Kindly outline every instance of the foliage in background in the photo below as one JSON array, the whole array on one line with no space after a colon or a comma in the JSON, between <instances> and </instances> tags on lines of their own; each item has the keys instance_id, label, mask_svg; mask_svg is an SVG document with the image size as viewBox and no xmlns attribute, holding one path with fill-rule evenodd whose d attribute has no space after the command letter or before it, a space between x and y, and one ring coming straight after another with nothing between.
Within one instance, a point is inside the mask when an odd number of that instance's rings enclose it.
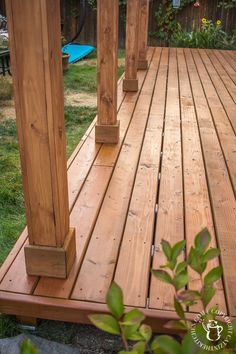
<instances>
[{"instance_id":1,"label":"foliage in background","mask_svg":"<svg viewBox=\"0 0 236 354\"><path fill-rule=\"evenodd\" d=\"M151 35L163 41L164 41L165 45L168 46L170 42L171 38L173 34L176 30L178 26L178 23L176 19L176 15L185 7L192 3L193 3L194 0L182 0L179 8L175 8L172 6L172 2L171 0L167 0L164 4L160 4L157 11L156 11L154 15L155 21L155 27L154 31L151 32Z\"/></svg>"},{"instance_id":2,"label":"foliage in background","mask_svg":"<svg viewBox=\"0 0 236 354\"><path fill-rule=\"evenodd\" d=\"M157 279L166 283L173 287L174 291L174 296L173 301L175 310L180 320L173 321L169 321L167 327L184 331L185 335L181 341L178 341L172 337L165 335L159 335L153 339L153 335L151 327L143 323L145 317L141 311L137 309L125 312L122 289L115 283L112 284L107 294L106 301L110 314L100 314L88 316L92 323L98 328L109 333L121 336L124 346L124 350L118 353L123 354L129 353L138 354L150 353L157 354L197 354L210 352L201 348L196 345L191 334L192 323L186 319L184 310L186 306L190 307L200 302L205 312L203 316L203 321L215 320L216 306L207 309L216 292L214 285L222 276L222 270L220 266L213 268L209 271L207 267L209 261L219 256L219 250L215 248L210 248L211 237L207 229L203 229L195 238L194 246L192 246L186 261L178 260L185 249L186 244L185 241L181 241L172 246L167 241L162 240L162 249L166 258L166 263L160 269L151 271ZM201 281L201 289L197 290L190 290L188 287L189 282L188 267L198 274ZM227 350L218 350L217 353L229 353L236 348L236 334L235 336L236 325L227 346ZM200 322L195 325L196 331L201 339L205 335L203 327ZM226 324L221 322L224 329L224 335L226 335ZM207 345L212 346L213 342L207 341ZM132 346L128 344L132 341L136 343Z\"/></svg>"},{"instance_id":3,"label":"foliage in background","mask_svg":"<svg viewBox=\"0 0 236 354\"><path fill-rule=\"evenodd\" d=\"M220 19L215 22L203 18L200 30L195 30L191 32L187 32L183 30L179 23L176 30L173 34L171 40L171 45L175 47L201 48L226 49L236 49L236 33L231 36L227 35L227 33L223 31Z\"/></svg>"},{"instance_id":4,"label":"foliage in background","mask_svg":"<svg viewBox=\"0 0 236 354\"><path fill-rule=\"evenodd\" d=\"M236 7L236 0L226 0L228 1L222 0L224 1L220 1L218 5L220 7L222 7L226 9L231 9L235 7Z\"/></svg>"},{"instance_id":5,"label":"foliage in background","mask_svg":"<svg viewBox=\"0 0 236 354\"><path fill-rule=\"evenodd\" d=\"M87 2L91 8L95 10L97 7L97 0L87 0ZM119 5L121 6L125 6L127 2L127 0L119 0Z\"/></svg>"}]
</instances>

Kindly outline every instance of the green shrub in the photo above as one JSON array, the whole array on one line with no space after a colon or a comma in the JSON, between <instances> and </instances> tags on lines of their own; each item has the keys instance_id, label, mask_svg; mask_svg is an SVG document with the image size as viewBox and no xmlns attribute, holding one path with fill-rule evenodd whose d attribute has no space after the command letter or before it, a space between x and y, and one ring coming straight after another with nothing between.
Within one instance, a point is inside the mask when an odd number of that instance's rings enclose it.
<instances>
[{"instance_id":1,"label":"green shrub","mask_svg":"<svg viewBox=\"0 0 236 354\"><path fill-rule=\"evenodd\" d=\"M230 35L223 31L220 20L218 20L214 23L213 21L203 18L201 25L200 30L195 30L191 32L187 32L182 29L179 23L176 30L173 34L171 40L171 46L177 47L200 48L225 49L236 49L236 34Z\"/></svg>"}]
</instances>

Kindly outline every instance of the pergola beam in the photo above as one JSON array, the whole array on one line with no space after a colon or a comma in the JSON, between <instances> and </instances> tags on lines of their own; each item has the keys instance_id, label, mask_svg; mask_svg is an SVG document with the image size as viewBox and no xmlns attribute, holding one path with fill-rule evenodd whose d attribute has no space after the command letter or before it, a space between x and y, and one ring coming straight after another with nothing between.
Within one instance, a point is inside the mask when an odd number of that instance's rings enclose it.
<instances>
[{"instance_id":1,"label":"pergola beam","mask_svg":"<svg viewBox=\"0 0 236 354\"><path fill-rule=\"evenodd\" d=\"M65 131L64 124L64 104L60 36L60 0L7 0L6 2L10 40L11 62L13 73L15 105L23 180L23 185L26 209L29 243L25 248L27 274L63 278L67 277L75 257L75 230L69 228L69 210L67 176Z\"/></svg>"}]
</instances>

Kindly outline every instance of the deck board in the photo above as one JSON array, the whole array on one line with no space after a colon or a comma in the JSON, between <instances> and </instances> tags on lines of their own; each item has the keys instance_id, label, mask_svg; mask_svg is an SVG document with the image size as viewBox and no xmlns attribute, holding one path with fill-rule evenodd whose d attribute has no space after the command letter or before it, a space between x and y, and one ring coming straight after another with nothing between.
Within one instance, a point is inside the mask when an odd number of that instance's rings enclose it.
<instances>
[{"instance_id":1,"label":"deck board","mask_svg":"<svg viewBox=\"0 0 236 354\"><path fill-rule=\"evenodd\" d=\"M68 162L68 177L71 226L75 226L77 250L76 260L68 279L64 280L26 276L24 264L24 244L28 242L26 228L0 270L0 311L4 313L87 323L89 313L105 311L105 295L113 278L123 287L126 306L142 308L150 321L159 318L161 326L169 319L176 317L172 307L173 293L169 287L150 276L151 264L155 269L165 261L160 245L161 239L166 239L173 243L186 238L188 251L198 231L207 226L212 233L212 246L221 248L221 257L211 262L210 268L222 263L224 267L223 281L217 282L217 294L214 302L231 316L236 317L236 237L236 138L235 134L236 122L236 53L226 51L155 48L148 48L149 69L138 73L140 88L138 93L122 93L122 78L118 83L118 117L120 121L121 135L120 142L116 145L95 144L94 139L95 118ZM198 289L201 281L190 271L190 289ZM190 317L201 308L196 306L186 315ZM184 251L181 258L187 257Z\"/></svg>"}]
</instances>

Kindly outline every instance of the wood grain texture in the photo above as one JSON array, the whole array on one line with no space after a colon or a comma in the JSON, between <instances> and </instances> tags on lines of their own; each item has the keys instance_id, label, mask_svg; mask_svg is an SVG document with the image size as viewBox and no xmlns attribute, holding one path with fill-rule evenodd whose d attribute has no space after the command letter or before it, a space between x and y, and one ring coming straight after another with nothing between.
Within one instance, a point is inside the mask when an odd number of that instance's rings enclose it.
<instances>
[{"instance_id":1,"label":"wood grain texture","mask_svg":"<svg viewBox=\"0 0 236 354\"><path fill-rule=\"evenodd\" d=\"M98 118L96 128L96 141L100 143L118 143L119 139L119 124L117 124L117 84L118 62L118 30L119 8L119 1L117 0L112 1L108 0L99 0L97 10L97 54L98 52L97 61L98 65L97 76L97 94Z\"/></svg>"},{"instance_id":2,"label":"wood grain texture","mask_svg":"<svg viewBox=\"0 0 236 354\"><path fill-rule=\"evenodd\" d=\"M236 221L236 203L234 194L221 148L209 110L206 109L207 106L205 97L194 61L190 50L186 48L185 53L190 80L192 87L202 145L209 190L216 230L217 242L221 251L221 259L224 272L224 281L227 303L230 315L234 316L236 312L235 304L236 304L235 292L236 282L236 274L228 269L235 269L235 255L233 250L235 249Z\"/></svg>"},{"instance_id":3,"label":"wood grain texture","mask_svg":"<svg viewBox=\"0 0 236 354\"><path fill-rule=\"evenodd\" d=\"M138 53L138 47L139 25L140 0L128 0L127 4L126 25L126 40L125 63L125 80L137 80Z\"/></svg>"},{"instance_id":4,"label":"wood grain texture","mask_svg":"<svg viewBox=\"0 0 236 354\"><path fill-rule=\"evenodd\" d=\"M139 24L139 28L138 49L138 69L142 69L143 70L147 69L147 50L148 34L149 14L149 0L140 0L140 5Z\"/></svg>"},{"instance_id":5,"label":"wood grain texture","mask_svg":"<svg viewBox=\"0 0 236 354\"><path fill-rule=\"evenodd\" d=\"M140 307L145 307L147 302L149 282L151 257L155 217L155 213L157 190L157 184L161 157L162 137L164 120L165 98L165 91L158 88L166 86L167 74L168 50L163 49L159 67L153 96L150 108L149 118L147 126L133 191L126 222L118 261L115 274L115 280L121 287L123 291L125 304Z\"/></svg>"},{"instance_id":6,"label":"wood grain texture","mask_svg":"<svg viewBox=\"0 0 236 354\"><path fill-rule=\"evenodd\" d=\"M16 112L20 150L29 239L31 245L56 246L61 247L68 232L69 224L68 191L66 169L66 154L64 122L62 68L60 58L60 12L59 1L48 1L42 0L35 2L23 0L17 2L13 1L7 1L7 10L9 17L9 30L11 41L11 51L16 103ZM22 45L22 23L24 23L24 45Z\"/></svg>"},{"instance_id":7,"label":"wood grain texture","mask_svg":"<svg viewBox=\"0 0 236 354\"><path fill-rule=\"evenodd\" d=\"M182 126L183 167L184 187L185 228L186 235L187 251L189 253L195 237L203 228L207 227L212 236L211 247L217 246L210 200L209 195L201 144L199 133L193 98L186 64L183 49L178 49L177 52L180 90L180 99ZM224 311L227 311L222 281L218 281L215 285L218 290L211 304L212 306L216 304ZM202 286L201 279L197 273L190 269L189 270L190 281L189 286L190 289L199 290ZM207 271L214 267L219 266L219 259L213 259L209 264ZM202 310L201 304L191 307L191 311L198 312Z\"/></svg>"},{"instance_id":8,"label":"wood grain texture","mask_svg":"<svg viewBox=\"0 0 236 354\"><path fill-rule=\"evenodd\" d=\"M169 241L172 245L184 239L184 216L182 168L181 136L180 117L180 109L177 66L176 49L170 49L169 66L167 90L166 103L164 137L162 163L160 179L160 189L158 202L158 209L155 236L155 251L153 259L152 269L156 269L165 263L165 257L160 248L160 244L162 239ZM173 303L173 291L171 287L151 276L150 295L150 308L168 309L172 309Z\"/></svg>"},{"instance_id":9,"label":"wood grain texture","mask_svg":"<svg viewBox=\"0 0 236 354\"><path fill-rule=\"evenodd\" d=\"M232 98L235 104L236 102L236 87L235 83L236 81L234 81L232 75L229 75L225 68L225 62L220 61L217 57L216 55L216 51L207 49L206 52L211 62L225 86Z\"/></svg>"},{"instance_id":10,"label":"wood grain texture","mask_svg":"<svg viewBox=\"0 0 236 354\"><path fill-rule=\"evenodd\" d=\"M96 223L87 252L72 294L73 299L91 300L96 298L96 301L103 302L112 279L122 235L128 207L132 191L139 155L141 150L144 133L148 117L150 103L155 82L155 74L158 66L160 55L159 48L155 53L151 64L131 121L128 132L126 136L118 159L114 169L113 174ZM126 181L125 185L122 180Z\"/></svg>"}]
</instances>

